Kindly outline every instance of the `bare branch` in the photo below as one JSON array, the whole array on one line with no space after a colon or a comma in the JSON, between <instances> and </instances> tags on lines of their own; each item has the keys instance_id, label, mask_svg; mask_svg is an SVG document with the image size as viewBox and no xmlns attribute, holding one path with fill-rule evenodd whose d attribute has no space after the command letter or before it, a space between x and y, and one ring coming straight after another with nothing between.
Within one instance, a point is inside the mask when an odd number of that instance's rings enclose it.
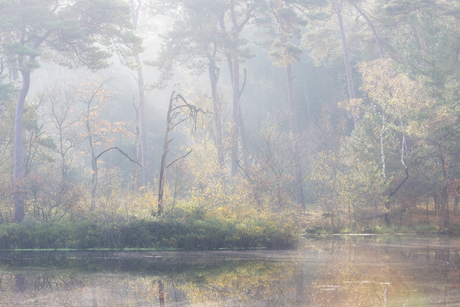
<instances>
[{"instance_id":1,"label":"bare branch","mask_svg":"<svg viewBox=\"0 0 460 307\"><path fill-rule=\"evenodd\" d=\"M112 150L116 149L117 150L123 155L126 157L132 162L137 164L141 167L143 166L138 163L138 162L134 160L127 154L119 148L117 147L112 147L103 151L97 156L95 158L96 161L105 153Z\"/></svg>"},{"instance_id":2,"label":"bare branch","mask_svg":"<svg viewBox=\"0 0 460 307\"><path fill-rule=\"evenodd\" d=\"M170 167L171 165L180 160L184 158L190 154L190 153L194 150L192 149L184 155L180 157L169 163L166 167L166 169Z\"/></svg>"}]
</instances>

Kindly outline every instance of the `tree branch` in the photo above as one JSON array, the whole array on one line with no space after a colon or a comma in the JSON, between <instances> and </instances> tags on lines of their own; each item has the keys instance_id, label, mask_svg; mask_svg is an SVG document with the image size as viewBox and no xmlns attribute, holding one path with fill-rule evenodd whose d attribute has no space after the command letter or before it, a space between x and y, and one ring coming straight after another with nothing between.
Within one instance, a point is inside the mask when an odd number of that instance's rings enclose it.
<instances>
[{"instance_id":1,"label":"tree branch","mask_svg":"<svg viewBox=\"0 0 460 307\"><path fill-rule=\"evenodd\" d=\"M95 158L96 161L105 153L112 150L116 149L117 150L123 155L126 157L132 162L137 164L141 167L143 166L138 163L138 162L129 157L129 155L127 154L119 148L117 147L112 147L103 151L97 156Z\"/></svg>"},{"instance_id":2,"label":"tree branch","mask_svg":"<svg viewBox=\"0 0 460 307\"><path fill-rule=\"evenodd\" d=\"M166 169L168 168L173 164L178 161L184 158L190 154L193 150L192 148L189 152L182 156L169 163L166 167Z\"/></svg>"},{"instance_id":3,"label":"tree branch","mask_svg":"<svg viewBox=\"0 0 460 307\"><path fill-rule=\"evenodd\" d=\"M402 186L407 180L409 177L409 172L407 166L405 169L406 177L397 187L394 191L390 192L389 197L390 198L394 196Z\"/></svg>"}]
</instances>

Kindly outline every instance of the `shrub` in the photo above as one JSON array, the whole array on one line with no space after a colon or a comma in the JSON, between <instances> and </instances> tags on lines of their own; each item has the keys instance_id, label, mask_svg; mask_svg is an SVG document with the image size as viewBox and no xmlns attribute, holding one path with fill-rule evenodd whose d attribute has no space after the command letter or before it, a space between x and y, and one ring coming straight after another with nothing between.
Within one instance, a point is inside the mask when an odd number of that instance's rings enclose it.
<instances>
[{"instance_id":1,"label":"shrub","mask_svg":"<svg viewBox=\"0 0 460 307\"><path fill-rule=\"evenodd\" d=\"M127 221L120 219L112 219L110 223L92 216L85 219L48 223L33 221L27 221L20 224L0 225L0 249L19 249L68 248L77 249L100 248L167 248L190 249L248 248L263 248L281 249L294 247L298 241L297 229L291 221L284 221L280 218L276 219L272 217L236 219L206 214L201 215L191 215L187 218L167 217L159 217L148 219L131 218Z\"/></svg>"}]
</instances>

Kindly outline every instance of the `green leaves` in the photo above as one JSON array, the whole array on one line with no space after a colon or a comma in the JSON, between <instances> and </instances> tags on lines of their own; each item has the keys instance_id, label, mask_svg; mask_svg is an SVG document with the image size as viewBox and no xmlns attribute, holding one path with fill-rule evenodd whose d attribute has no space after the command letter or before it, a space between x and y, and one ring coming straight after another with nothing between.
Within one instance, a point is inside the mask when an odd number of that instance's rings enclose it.
<instances>
[{"instance_id":1,"label":"green leaves","mask_svg":"<svg viewBox=\"0 0 460 307\"><path fill-rule=\"evenodd\" d=\"M124 55L131 56L140 50L141 40L132 33L131 29L129 7L119 1L99 0L94 1L80 0L70 3L62 3L48 0L15 2L10 0L0 3L0 32L5 38L0 46L1 53L8 55L9 59L19 62L18 71L29 71L39 68L34 59L44 53L46 59L68 67L85 66L93 70L104 68L110 65L107 61L114 50Z\"/></svg>"}]
</instances>

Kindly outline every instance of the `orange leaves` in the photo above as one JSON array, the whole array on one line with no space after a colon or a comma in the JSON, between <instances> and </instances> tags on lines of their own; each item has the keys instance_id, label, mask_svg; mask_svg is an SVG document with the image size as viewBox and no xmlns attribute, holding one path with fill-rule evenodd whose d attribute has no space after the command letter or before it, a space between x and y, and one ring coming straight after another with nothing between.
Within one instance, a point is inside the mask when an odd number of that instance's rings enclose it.
<instances>
[{"instance_id":1,"label":"orange leaves","mask_svg":"<svg viewBox=\"0 0 460 307\"><path fill-rule=\"evenodd\" d=\"M91 139L90 147L105 146L112 146L115 139L115 135L120 134L125 137L129 132L126 128L127 122L122 121L112 122L101 118L101 114L105 108L109 105L110 100L117 92L111 91L106 88L105 85L109 80L103 80L94 76L93 82L83 82L78 87L74 87L74 91L77 95L80 101L86 105L85 110L81 111L79 120L75 126L84 127L83 131L80 132L80 137Z\"/></svg>"}]
</instances>

